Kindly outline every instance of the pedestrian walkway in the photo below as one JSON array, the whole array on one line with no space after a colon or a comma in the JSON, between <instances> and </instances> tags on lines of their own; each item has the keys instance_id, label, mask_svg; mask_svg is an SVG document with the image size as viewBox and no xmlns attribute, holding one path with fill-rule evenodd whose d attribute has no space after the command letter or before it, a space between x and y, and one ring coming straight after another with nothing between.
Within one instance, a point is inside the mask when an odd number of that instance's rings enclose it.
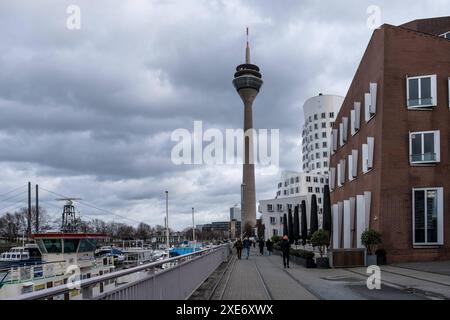
<instances>
[{"instance_id":1,"label":"pedestrian walkway","mask_svg":"<svg viewBox=\"0 0 450 320\"><path fill-rule=\"evenodd\" d=\"M290 269L284 269L281 257L277 255L269 256L260 256L258 249L252 248L249 260L243 259L233 261L221 283L222 300L315 300L319 299L330 300L411 300L434 299L450 299L450 277L442 272L429 272L421 270L413 270L412 268L418 269L417 265L397 266L383 266L381 274L382 290L370 290L367 286L368 275L366 268L340 269L310 269L291 263ZM434 271L440 271L444 270L443 264L437 264ZM428 269L433 269L428 264Z\"/></svg>"},{"instance_id":2,"label":"pedestrian walkway","mask_svg":"<svg viewBox=\"0 0 450 320\"><path fill-rule=\"evenodd\" d=\"M222 300L317 300L316 296L307 290L290 275L288 270L283 268L280 256L260 256L258 250L252 248L249 260L245 260L245 256L242 260L236 260L232 266L232 271L227 283L225 291ZM300 267L292 265L290 271Z\"/></svg>"}]
</instances>

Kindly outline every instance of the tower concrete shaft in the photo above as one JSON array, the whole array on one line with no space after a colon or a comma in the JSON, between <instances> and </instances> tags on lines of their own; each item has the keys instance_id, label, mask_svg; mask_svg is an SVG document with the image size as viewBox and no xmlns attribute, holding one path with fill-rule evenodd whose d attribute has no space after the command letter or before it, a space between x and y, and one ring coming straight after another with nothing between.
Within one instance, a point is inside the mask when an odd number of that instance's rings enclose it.
<instances>
[{"instance_id":1,"label":"tower concrete shaft","mask_svg":"<svg viewBox=\"0 0 450 320\"><path fill-rule=\"evenodd\" d=\"M242 215L242 222L241 227L245 233L249 226L253 229L256 225L256 206L255 183L255 167L254 165L256 157L253 153L254 148L253 141L253 103L263 83L259 67L250 63L250 47L247 40L245 64L241 65L236 68L235 78L233 83L244 104L244 154L243 175L242 190L241 195L243 199L241 199L242 207L241 213Z\"/></svg>"}]
</instances>

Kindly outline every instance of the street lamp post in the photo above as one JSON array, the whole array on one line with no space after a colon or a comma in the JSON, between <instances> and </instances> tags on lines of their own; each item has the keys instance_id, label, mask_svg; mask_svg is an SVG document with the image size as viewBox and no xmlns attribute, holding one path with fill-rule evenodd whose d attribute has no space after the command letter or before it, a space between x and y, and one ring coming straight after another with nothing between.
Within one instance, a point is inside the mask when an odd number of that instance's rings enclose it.
<instances>
[{"instance_id":1,"label":"street lamp post","mask_svg":"<svg viewBox=\"0 0 450 320\"><path fill-rule=\"evenodd\" d=\"M168 191L165 191L166 197L166 245L168 250L170 249L170 245L169 230L168 210Z\"/></svg>"},{"instance_id":2,"label":"street lamp post","mask_svg":"<svg viewBox=\"0 0 450 320\"><path fill-rule=\"evenodd\" d=\"M196 232L195 227L194 212L194 208L192 208L192 216L193 232L193 238L194 246L196 245L195 230Z\"/></svg>"}]
</instances>

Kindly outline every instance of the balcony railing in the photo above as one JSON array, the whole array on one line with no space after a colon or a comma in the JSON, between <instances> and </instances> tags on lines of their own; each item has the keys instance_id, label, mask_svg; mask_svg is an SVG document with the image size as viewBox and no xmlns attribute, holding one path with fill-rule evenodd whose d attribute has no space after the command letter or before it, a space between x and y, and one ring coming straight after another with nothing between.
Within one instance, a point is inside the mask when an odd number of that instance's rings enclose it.
<instances>
[{"instance_id":1,"label":"balcony railing","mask_svg":"<svg viewBox=\"0 0 450 320\"><path fill-rule=\"evenodd\" d=\"M436 153L427 153L423 154L415 154L411 155L410 160L412 164L430 163L434 163L437 162L437 157Z\"/></svg>"}]
</instances>

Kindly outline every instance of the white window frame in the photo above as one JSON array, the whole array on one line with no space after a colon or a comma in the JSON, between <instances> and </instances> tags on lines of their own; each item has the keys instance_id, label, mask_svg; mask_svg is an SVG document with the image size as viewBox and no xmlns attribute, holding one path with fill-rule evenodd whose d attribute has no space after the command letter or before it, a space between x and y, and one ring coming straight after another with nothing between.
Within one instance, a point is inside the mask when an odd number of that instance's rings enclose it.
<instances>
[{"instance_id":1,"label":"white window frame","mask_svg":"<svg viewBox=\"0 0 450 320\"><path fill-rule=\"evenodd\" d=\"M438 130L436 131L411 132L409 133L410 165L434 164L440 163L440 131ZM412 135L421 135L422 139L422 151L423 153L424 145L424 136L425 134L429 134L431 133L435 134L434 135L434 147L435 151L436 159L435 161L412 161Z\"/></svg>"},{"instance_id":2,"label":"white window frame","mask_svg":"<svg viewBox=\"0 0 450 320\"><path fill-rule=\"evenodd\" d=\"M407 91L406 104L408 109L411 110L418 110L422 109L429 110L431 106L432 107L438 106L437 105L437 75L423 75L421 76L407 77L406 81ZM432 104L411 106L409 103L409 90L410 92L409 85L409 81L412 80L416 79L420 80L418 81L419 87L418 85L419 100L421 100L422 99L421 94L421 83L420 79L424 79L422 78L431 78L431 92Z\"/></svg>"},{"instance_id":3,"label":"white window frame","mask_svg":"<svg viewBox=\"0 0 450 320\"><path fill-rule=\"evenodd\" d=\"M270 212L274 212L273 208L273 204L267 204L267 211Z\"/></svg>"},{"instance_id":4,"label":"white window frame","mask_svg":"<svg viewBox=\"0 0 450 320\"><path fill-rule=\"evenodd\" d=\"M431 187L429 188L413 188L412 191L412 232L413 246L418 247L436 246L440 246L444 245L444 189L441 187ZM437 201L437 209L438 223L437 228L438 234L438 238L436 243L431 243L427 242L427 233L426 235L427 230L425 229L425 243L416 243L415 236L415 191L424 191L425 193L428 191L437 191L438 200ZM428 206L424 205L425 211L424 215L425 217L425 227L427 224L427 215L426 211Z\"/></svg>"},{"instance_id":5,"label":"white window frame","mask_svg":"<svg viewBox=\"0 0 450 320\"><path fill-rule=\"evenodd\" d=\"M449 39L450 41L450 38L447 38L447 35L450 35L450 31L444 33L440 35L438 36L440 37L444 37L442 38Z\"/></svg>"}]
</instances>

